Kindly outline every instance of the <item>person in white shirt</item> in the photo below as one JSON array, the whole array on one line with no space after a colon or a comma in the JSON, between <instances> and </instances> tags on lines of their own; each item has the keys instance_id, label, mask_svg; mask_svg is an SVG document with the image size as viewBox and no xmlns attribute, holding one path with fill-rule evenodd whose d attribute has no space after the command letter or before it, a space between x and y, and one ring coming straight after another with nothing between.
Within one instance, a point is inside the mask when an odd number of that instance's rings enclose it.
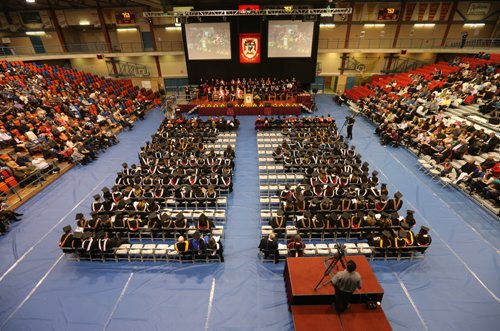
<instances>
[{"instance_id":1,"label":"person in white shirt","mask_svg":"<svg viewBox=\"0 0 500 331\"><path fill-rule=\"evenodd\" d=\"M46 173L56 173L60 171L60 168L59 168L53 164L48 163L46 159L42 157L37 157L39 158L33 158L31 162L33 166L34 166L39 170L43 171Z\"/></svg>"}]
</instances>

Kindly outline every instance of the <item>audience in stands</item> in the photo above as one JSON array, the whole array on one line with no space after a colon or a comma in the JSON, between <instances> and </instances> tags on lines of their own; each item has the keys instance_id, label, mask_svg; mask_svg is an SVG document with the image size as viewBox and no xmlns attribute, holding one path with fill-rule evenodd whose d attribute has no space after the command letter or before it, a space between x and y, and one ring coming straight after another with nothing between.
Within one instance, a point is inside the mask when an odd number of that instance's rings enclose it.
<instances>
[{"instance_id":1,"label":"audience in stands","mask_svg":"<svg viewBox=\"0 0 500 331\"><path fill-rule=\"evenodd\" d=\"M0 164L4 170L10 173L23 186L40 180L43 174L60 171L53 161L66 161L85 164L97 158L97 153L117 143L118 139L113 132L123 127L131 128L135 118L143 118L146 107L153 102L155 95L152 91L135 89L130 82L109 80L75 70L30 63L0 61L0 147L5 149L2 153Z\"/></svg>"},{"instance_id":2,"label":"audience in stands","mask_svg":"<svg viewBox=\"0 0 500 331\"><path fill-rule=\"evenodd\" d=\"M440 174L453 179L455 183L464 182L468 188L491 200L498 206L499 202L495 197L495 181L498 175L493 172L484 179L485 174L499 162L497 153L495 161L489 158L497 151L500 139L494 131L488 132L456 117L448 117L445 109L463 104L479 103L479 111L485 114L498 114L500 110L498 100L500 77L498 73L499 64L492 61L480 60L486 58L484 54L478 54L475 59L455 58L446 65L438 65L434 73L413 72L394 83L384 87L374 84L370 87L375 94L358 100L355 107L377 124L375 133L380 136L381 143L396 146L403 144L418 151L418 154L429 155L435 160ZM471 169L467 162L460 170L452 161L479 157L490 160L476 169ZM484 191L479 188L483 186L488 188Z\"/></svg>"}]
</instances>

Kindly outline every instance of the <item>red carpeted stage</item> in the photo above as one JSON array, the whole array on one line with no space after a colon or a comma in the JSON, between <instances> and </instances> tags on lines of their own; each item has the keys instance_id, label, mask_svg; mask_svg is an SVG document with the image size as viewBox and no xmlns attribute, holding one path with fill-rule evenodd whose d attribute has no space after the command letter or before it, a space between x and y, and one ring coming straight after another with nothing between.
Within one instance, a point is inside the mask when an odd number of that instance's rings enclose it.
<instances>
[{"instance_id":1,"label":"red carpeted stage","mask_svg":"<svg viewBox=\"0 0 500 331\"><path fill-rule=\"evenodd\" d=\"M292 311L295 331L326 330L337 331L362 331L366 330L375 331L390 331L392 329L382 309L368 310L364 304L352 304L345 312L339 315L337 315L331 305L298 305L292 306Z\"/></svg>"},{"instance_id":2,"label":"red carpeted stage","mask_svg":"<svg viewBox=\"0 0 500 331\"><path fill-rule=\"evenodd\" d=\"M289 305L308 305L329 304L333 302L334 296L334 289L331 283L315 291L314 288L323 276L331 260L325 261L325 257L305 257L301 258L288 258L284 273L285 282L288 300ZM352 259L357 264L357 270L362 278L362 289L354 292L352 298L353 302L365 302L369 299L381 302L384 293L382 288L379 284L368 262L364 256L349 256L348 259ZM333 271L343 270L339 262ZM330 278L325 277L324 282Z\"/></svg>"},{"instance_id":3,"label":"red carpeted stage","mask_svg":"<svg viewBox=\"0 0 500 331\"><path fill-rule=\"evenodd\" d=\"M350 256L346 259L356 261L357 269L362 278L362 289L354 292L351 301L350 307L343 313L338 315L332 307L335 295L333 286L331 282L315 291L314 289L323 276L331 261L321 257L288 258L284 273L285 283L289 306L293 316L295 330L340 330L363 331L367 329L384 331L392 329L381 307L373 310L367 308L365 302L369 300L381 302L384 293L375 276L368 262L364 256ZM344 270L338 262L333 272ZM331 278L333 273L323 279L322 284Z\"/></svg>"},{"instance_id":4,"label":"red carpeted stage","mask_svg":"<svg viewBox=\"0 0 500 331\"><path fill-rule=\"evenodd\" d=\"M181 105L177 105L181 112L188 112L195 108L199 116L231 116L235 115L239 116L250 115L276 116L295 115L300 115L303 108L310 109L312 105L311 95L307 93L304 93L282 100L256 101L252 104L243 104L241 100L232 102L231 101L221 102L210 101L205 97L194 99L187 104Z\"/></svg>"}]
</instances>

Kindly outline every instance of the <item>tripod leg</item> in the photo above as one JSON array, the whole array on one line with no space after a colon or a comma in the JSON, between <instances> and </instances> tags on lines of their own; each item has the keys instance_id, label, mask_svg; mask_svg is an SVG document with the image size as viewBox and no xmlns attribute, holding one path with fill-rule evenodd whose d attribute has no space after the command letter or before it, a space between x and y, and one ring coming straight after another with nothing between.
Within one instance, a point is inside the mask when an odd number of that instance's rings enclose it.
<instances>
[{"instance_id":1,"label":"tripod leg","mask_svg":"<svg viewBox=\"0 0 500 331\"><path fill-rule=\"evenodd\" d=\"M322 283L325 277L329 276L329 275L332 271L338 262L341 258L340 256L335 256L332 260L329 265L326 269L323 275L323 276L313 290L315 291L325 285L326 285L327 282L326 281L323 285ZM342 265L344 265L343 262L344 261L341 261Z\"/></svg>"}]
</instances>

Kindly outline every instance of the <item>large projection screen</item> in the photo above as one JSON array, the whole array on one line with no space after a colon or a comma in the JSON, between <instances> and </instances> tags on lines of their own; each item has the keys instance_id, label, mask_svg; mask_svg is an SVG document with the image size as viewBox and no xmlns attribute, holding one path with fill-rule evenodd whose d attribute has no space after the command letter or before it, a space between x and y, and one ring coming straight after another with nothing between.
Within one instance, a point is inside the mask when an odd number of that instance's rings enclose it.
<instances>
[{"instance_id":1,"label":"large projection screen","mask_svg":"<svg viewBox=\"0 0 500 331\"><path fill-rule=\"evenodd\" d=\"M314 22L290 21L282 20L284 21L269 21L268 34L268 58L287 57L303 58L311 56L314 27Z\"/></svg>"},{"instance_id":2,"label":"large projection screen","mask_svg":"<svg viewBox=\"0 0 500 331\"><path fill-rule=\"evenodd\" d=\"M189 60L226 60L231 59L231 51L230 28L229 23L191 23L185 25L186 40Z\"/></svg>"}]
</instances>

